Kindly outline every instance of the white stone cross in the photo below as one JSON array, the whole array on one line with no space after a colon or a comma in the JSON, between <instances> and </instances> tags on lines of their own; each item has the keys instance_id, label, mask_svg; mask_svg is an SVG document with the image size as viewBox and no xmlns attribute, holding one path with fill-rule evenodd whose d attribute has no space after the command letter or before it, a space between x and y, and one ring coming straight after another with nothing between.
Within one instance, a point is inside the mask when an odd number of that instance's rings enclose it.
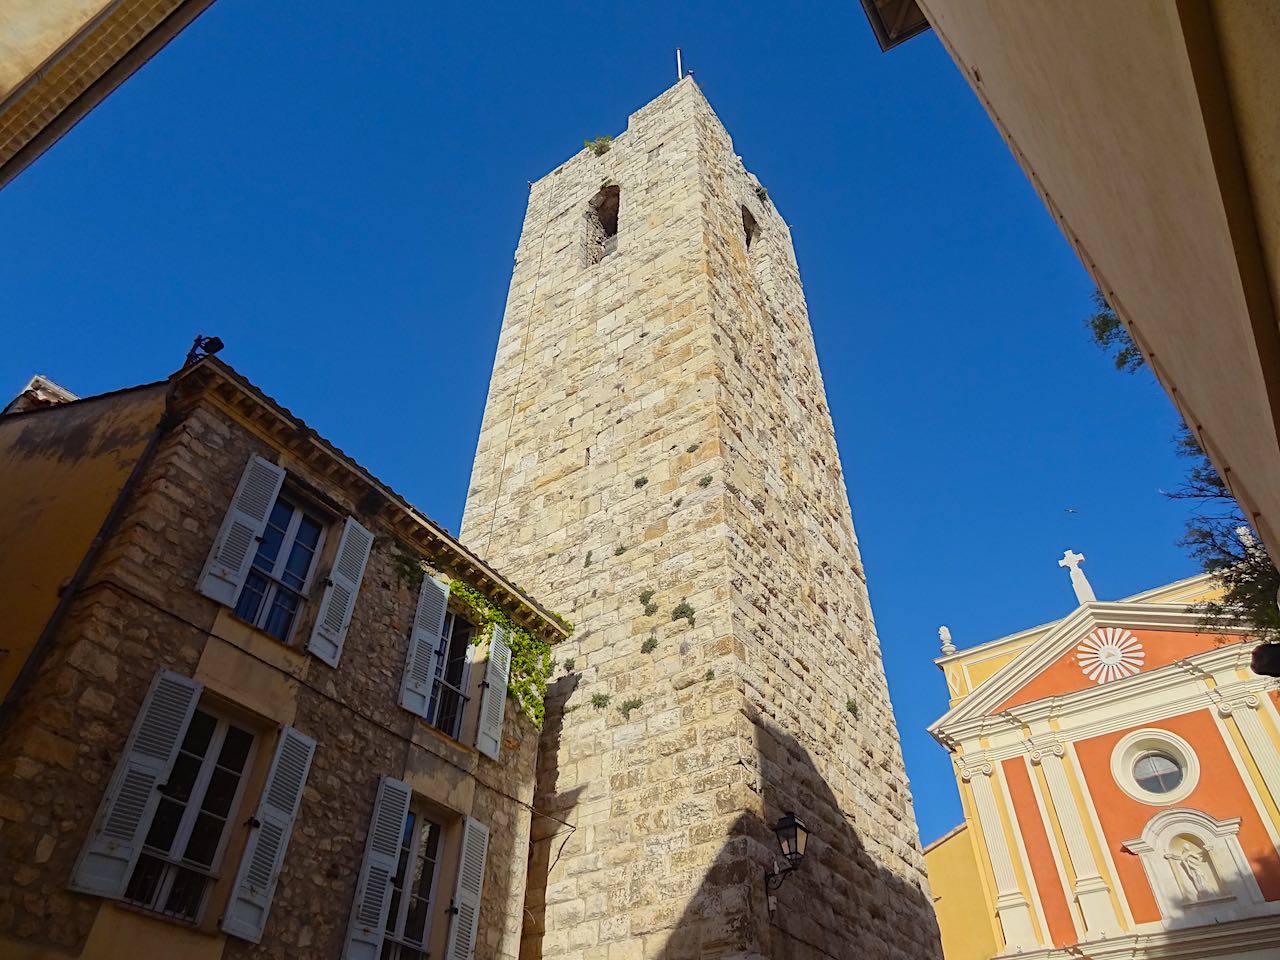
<instances>
[{"instance_id":1,"label":"white stone cross","mask_svg":"<svg viewBox=\"0 0 1280 960\"><path fill-rule=\"evenodd\" d=\"M1060 567L1068 568L1070 572L1071 583L1079 603L1096 602L1096 596L1080 565L1085 560L1085 556L1068 549L1058 563Z\"/></svg>"}]
</instances>

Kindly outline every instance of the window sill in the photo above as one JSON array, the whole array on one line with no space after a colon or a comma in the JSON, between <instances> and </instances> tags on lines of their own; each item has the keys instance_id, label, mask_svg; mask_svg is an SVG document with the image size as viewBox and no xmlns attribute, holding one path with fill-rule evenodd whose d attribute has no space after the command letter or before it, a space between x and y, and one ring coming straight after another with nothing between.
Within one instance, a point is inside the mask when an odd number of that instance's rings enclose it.
<instances>
[{"instance_id":1,"label":"window sill","mask_svg":"<svg viewBox=\"0 0 1280 960\"><path fill-rule=\"evenodd\" d=\"M285 644L268 634L235 616L230 608L221 607L211 629L211 640L220 640L255 658L263 661L295 678L300 679L305 675L310 657L304 650Z\"/></svg>"},{"instance_id":2,"label":"window sill","mask_svg":"<svg viewBox=\"0 0 1280 960\"><path fill-rule=\"evenodd\" d=\"M449 759L448 752L457 753L465 761L481 757L477 749L461 740L453 738L414 713L414 731L411 738L415 745ZM445 752L441 752L438 747L446 748Z\"/></svg>"}]
</instances>

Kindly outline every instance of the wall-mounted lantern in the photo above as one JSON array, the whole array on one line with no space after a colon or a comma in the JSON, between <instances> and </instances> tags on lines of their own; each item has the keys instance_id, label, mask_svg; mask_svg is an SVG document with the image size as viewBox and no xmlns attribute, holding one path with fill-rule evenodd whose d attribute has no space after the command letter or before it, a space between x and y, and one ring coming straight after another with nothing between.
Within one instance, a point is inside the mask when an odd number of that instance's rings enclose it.
<instances>
[{"instance_id":1,"label":"wall-mounted lantern","mask_svg":"<svg viewBox=\"0 0 1280 960\"><path fill-rule=\"evenodd\" d=\"M787 865L780 870L766 871L765 876L766 893L770 894L779 888L788 876L795 871L804 858L808 839L808 829L793 813L789 811L772 827ZM774 906L773 897L769 896L769 904L771 911Z\"/></svg>"}]
</instances>

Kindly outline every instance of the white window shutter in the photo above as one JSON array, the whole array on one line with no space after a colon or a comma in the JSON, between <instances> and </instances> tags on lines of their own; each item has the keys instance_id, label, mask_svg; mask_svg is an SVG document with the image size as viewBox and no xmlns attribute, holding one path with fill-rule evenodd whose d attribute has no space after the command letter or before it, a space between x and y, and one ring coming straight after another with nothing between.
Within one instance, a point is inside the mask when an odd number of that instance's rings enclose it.
<instances>
[{"instance_id":1,"label":"white window shutter","mask_svg":"<svg viewBox=\"0 0 1280 960\"><path fill-rule=\"evenodd\" d=\"M201 593L227 606L234 605L257 551L258 544L285 477L285 471L277 465L257 456L251 458L240 480L197 587Z\"/></svg>"},{"instance_id":2,"label":"white window shutter","mask_svg":"<svg viewBox=\"0 0 1280 960\"><path fill-rule=\"evenodd\" d=\"M453 903L454 912L445 954L446 960L472 960L475 953L489 831L485 824L468 817L464 821L461 854Z\"/></svg>"},{"instance_id":3,"label":"white window shutter","mask_svg":"<svg viewBox=\"0 0 1280 960\"><path fill-rule=\"evenodd\" d=\"M259 807L250 825L251 829L221 925L225 932L255 943L260 942L316 746L314 740L289 725L281 728L277 747L264 787Z\"/></svg>"},{"instance_id":4,"label":"white window shutter","mask_svg":"<svg viewBox=\"0 0 1280 960\"><path fill-rule=\"evenodd\" d=\"M380 954L389 906L392 882L396 872L401 845L412 796L412 788L406 783L384 776L379 785L357 885L343 960L377 960Z\"/></svg>"},{"instance_id":5,"label":"white window shutter","mask_svg":"<svg viewBox=\"0 0 1280 960\"><path fill-rule=\"evenodd\" d=\"M144 700L119 763L103 799L90 834L74 870L71 888L108 897L121 897L137 859L160 797L158 788L165 784L202 690L201 683L164 669L158 671Z\"/></svg>"},{"instance_id":6,"label":"white window shutter","mask_svg":"<svg viewBox=\"0 0 1280 960\"><path fill-rule=\"evenodd\" d=\"M400 699L401 706L426 719L436 670L438 651L445 621L450 586L430 576L424 576L411 633Z\"/></svg>"},{"instance_id":7,"label":"white window shutter","mask_svg":"<svg viewBox=\"0 0 1280 960\"><path fill-rule=\"evenodd\" d=\"M494 760L499 756L510 666L511 652L505 629L495 623L490 633L489 650L475 747L481 752Z\"/></svg>"},{"instance_id":8,"label":"white window shutter","mask_svg":"<svg viewBox=\"0 0 1280 960\"><path fill-rule=\"evenodd\" d=\"M320 603L315 624L307 648L328 665L337 666L373 541L373 535L353 518L347 517L335 556L335 560Z\"/></svg>"}]
</instances>

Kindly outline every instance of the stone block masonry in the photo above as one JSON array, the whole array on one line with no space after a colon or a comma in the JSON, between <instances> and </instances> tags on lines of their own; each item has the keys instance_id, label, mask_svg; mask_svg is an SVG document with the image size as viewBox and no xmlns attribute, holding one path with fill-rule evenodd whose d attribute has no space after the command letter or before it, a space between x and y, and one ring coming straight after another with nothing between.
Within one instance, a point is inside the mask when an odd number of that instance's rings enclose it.
<instances>
[{"instance_id":1,"label":"stone block masonry","mask_svg":"<svg viewBox=\"0 0 1280 960\"><path fill-rule=\"evenodd\" d=\"M557 649L563 668L550 690L534 806L574 825L572 833L535 819L521 957L578 960L721 958L930 958L941 956L923 861L841 469L789 231L696 85L686 78L635 114L606 154L584 150L533 186L513 273L461 537L578 625L574 637ZM809 856L769 909L762 880L777 851L770 825L790 809L813 831ZM618 190L617 246L597 246L599 193Z\"/></svg>"}]
</instances>

